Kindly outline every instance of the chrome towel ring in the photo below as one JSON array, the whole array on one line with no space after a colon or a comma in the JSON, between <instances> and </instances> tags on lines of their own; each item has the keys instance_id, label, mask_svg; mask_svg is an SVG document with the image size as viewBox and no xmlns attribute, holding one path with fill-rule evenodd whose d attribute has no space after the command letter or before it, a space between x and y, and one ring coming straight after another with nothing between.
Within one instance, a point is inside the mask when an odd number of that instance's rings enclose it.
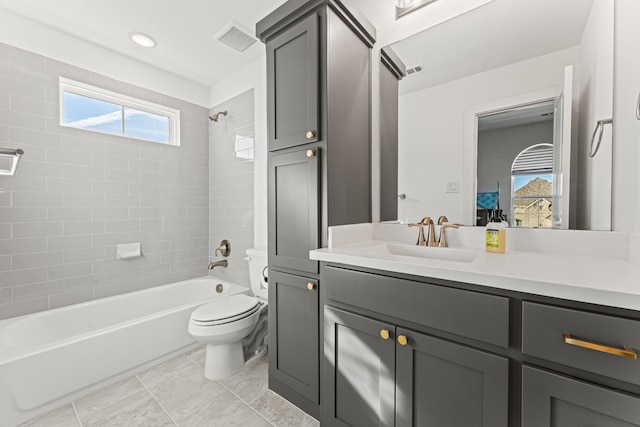
<instances>
[{"instance_id":1,"label":"chrome towel ring","mask_svg":"<svg viewBox=\"0 0 640 427\"><path fill-rule=\"evenodd\" d=\"M600 147L602 139L604 129L604 125L613 123L613 119L604 119L597 121L596 127L593 132L591 140L589 156L592 158L596 155ZM599 130L598 140L594 147L595 137Z\"/></svg>"}]
</instances>

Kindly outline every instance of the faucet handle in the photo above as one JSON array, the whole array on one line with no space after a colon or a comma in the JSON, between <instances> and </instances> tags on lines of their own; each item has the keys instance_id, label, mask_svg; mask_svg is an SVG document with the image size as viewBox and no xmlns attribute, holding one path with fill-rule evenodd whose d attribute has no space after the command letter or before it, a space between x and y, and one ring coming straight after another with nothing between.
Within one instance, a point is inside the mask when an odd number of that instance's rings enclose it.
<instances>
[{"instance_id":1,"label":"faucet handle","mask_svg":"<svg viewBox=\"0 0 640 427\"><path fill-rule=\"evenodd\" d=\"M447 247L445 229L450 228L457 228L461 225L457 224L447 224L442 226L440 230L440 235L438 241L438 247Z\"/></svg>"},{"instance_id":2,"label":"faucet handle","mask_svg":"<svg viewBox=\"0 0 640 427\"><path fill-rule=\"evenodd\" d=\"M418 239L416 243L416 245L422 246L426 246L426 241L424 235L423 225L421 221L420 223L411 223L407 225L410 227L418 227L419 229L419 234Z\"/></svg>"},{"instance_id":3,"label":"faucet handle","mask_svg":"<svg viewBox=\"0 0 640 427\"><path fill-rule=\"evenodd\" d=\"M437 225L442 225L444 223L449 221L447 217L445 215L441 215L438 219Z\"/></svg>"}]
</instances>

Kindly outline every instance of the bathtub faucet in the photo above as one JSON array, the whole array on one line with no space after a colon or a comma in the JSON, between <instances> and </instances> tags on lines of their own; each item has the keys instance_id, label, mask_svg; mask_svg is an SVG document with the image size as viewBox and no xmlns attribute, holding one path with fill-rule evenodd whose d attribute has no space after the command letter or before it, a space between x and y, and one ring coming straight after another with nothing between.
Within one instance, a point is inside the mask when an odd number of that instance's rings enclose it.
<instances>
[{"instance_id":1,"label":"bathtub faucet","mask_svg":"<svg viewBox=\"0 0 640 427\"><path fill-rule=\"evenodd\" d=\"M210 262L208 269L211 270L215 268L216 267L227 267L228 265L228 261L226 260L220 260L218 261Z\"/></svg>"}]
</instances>

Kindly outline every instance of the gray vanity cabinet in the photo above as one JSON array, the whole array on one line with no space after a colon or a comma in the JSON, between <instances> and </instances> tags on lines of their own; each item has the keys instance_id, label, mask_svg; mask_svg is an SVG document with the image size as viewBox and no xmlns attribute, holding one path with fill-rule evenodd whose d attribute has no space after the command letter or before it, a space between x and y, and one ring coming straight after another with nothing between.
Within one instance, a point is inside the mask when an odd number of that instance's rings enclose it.
<instances>
[{"instance_id":1,"label":"gray vanity cabinet","mask_svg":"<svg viewBox=\"0 0 640 427\"><path fill-rule=\"evenodd\" d=\"M507 358L397 327L396 376L396 427L428 426L451 427L508 427L509 363Z\"/></svg>"},{"instance_id":2,"label":"gray vanity cabinet","mask_svg":"<svg viewBox=\"0 0 640 427\"><path fill-rule=\"evenodd\" d=\"M306 273L318 273L318 262L309 259L308 254L310 250L318 248L320 243L319 216L320 181L319 174L320 149L315 146L301 150L289 151L269 156L269 170L268 188L269 260L271 265Z\"/></svg>"},{"instance_id":3,"label":"gray vanity cabinet","mask_svg":"<svg viewBox=\"0 0 640 427\"><path fill-rule=\"evenodd\" d=\"M341 427L395 426L399 427L422 426L455 427L506 427L508 423L508 359L485 352L396 326L392 324L331 307L324 306L324 351L325 357L324 384L325 396L324 425Z\"/></svg>"},{"instance_id":4,"label":"gray vanity cabinet","mask_svg":"<svg viewBox=\"0 0 640 427\"><path fill-rule=\"evenodd\" d=\"M319 403L319 321L318 312L319 308L318 281L300 276L282 273L277 271L270 271L269 280L269 368L270 386L277 391L283 387L295 394L292 400L309 401L316 405Z\"/></svg>"},{"instance_id":5,"label":"gray vanity cabinet","mask_svg":"<svg viewBox=\"0 0 640 427\"><path fill-rule=\"evenodd\" d=\"M625 427L640 426L640 397L598 386L524 365L522 374L523 388L522 427L589 427L593 426L602 427Z\"/></svg>"},{"instance_id":6,"label":"gray vanity cabinet","mask_svg":"<svg viewBox=\"0 0 640 427\"><path fill-rule=\"evenodd\" d=\"M319 89L319 40L318 15L313 14L267 43L267 73L269 81L268 88L268 138L269 150L277 150L318 140Z\"/></svg>"}]
</instances>

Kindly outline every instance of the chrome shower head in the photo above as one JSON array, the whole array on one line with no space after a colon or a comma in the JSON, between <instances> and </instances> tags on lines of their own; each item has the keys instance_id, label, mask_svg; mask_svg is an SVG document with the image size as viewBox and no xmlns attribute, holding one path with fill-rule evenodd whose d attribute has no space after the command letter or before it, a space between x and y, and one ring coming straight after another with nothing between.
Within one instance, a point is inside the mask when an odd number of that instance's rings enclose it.
<instances>
[{"instance_id":1,"label":"chrome shower head","mask_svg":"<svg viewBox=\"0 0 640 427\"><path fill-rule=\"evenodd\" d=\"M220 116L227 116L227 112L226 110L221 112L215 113L209 117L210 120L217 123L220 118Z\"/></svg>"}]
</instances>

